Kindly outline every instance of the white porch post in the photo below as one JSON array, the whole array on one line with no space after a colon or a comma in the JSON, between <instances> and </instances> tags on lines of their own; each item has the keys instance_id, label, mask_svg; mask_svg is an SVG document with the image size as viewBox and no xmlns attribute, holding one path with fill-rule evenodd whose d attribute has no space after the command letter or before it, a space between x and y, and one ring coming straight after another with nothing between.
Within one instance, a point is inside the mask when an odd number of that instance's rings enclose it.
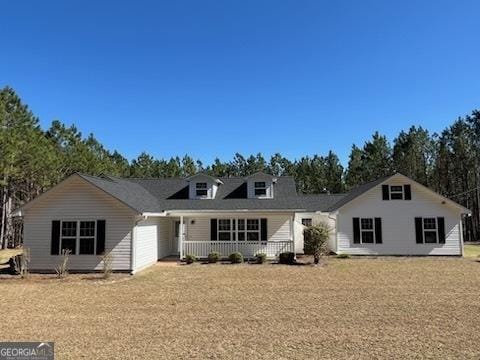
<instances>
[{"instance_id":1,"label":"white porch post","mask_svg":"<svg viewBox=\"0 0 480 360\"><path fill-rule=\"evenodd\" d=\"M292 251L295 255L295 259L296 258L295 245L295 215L292 215L290 219L290 226L292 246Z\"/></svg>"},{"instance_id":2,"label":"white porch post","mask_svg":"<svg viewBox=\"0 0 480 360\"><path fill-rule=\"evenodd\" d=\"M183 216L180 216L179 233L178 243L179 251L179 255L180 259L183 259L183 249L184 231L184 220Z\"/></svg>"}]
</instances>

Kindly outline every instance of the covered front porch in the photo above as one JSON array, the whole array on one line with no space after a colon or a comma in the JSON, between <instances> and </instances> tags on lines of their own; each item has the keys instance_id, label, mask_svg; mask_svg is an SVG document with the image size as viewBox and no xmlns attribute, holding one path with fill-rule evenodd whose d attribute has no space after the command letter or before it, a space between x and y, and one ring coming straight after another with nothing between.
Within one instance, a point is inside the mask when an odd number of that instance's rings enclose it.
<instances>
[{"instance_id":1,"label":"covered front porch","mask_svg":"<svg viewBox=\"0 0 480 360\"><path fill-rule=\"evenodd\" d=\"M277 258L281 252L294 252L295 248L294 213L278 212L259 213L233 212L214 213L210 212L171 212L167 215L171 220L172 228L170 243L176 247L178 256L182 259L188 254L194 255L198 258L207 258L209 253L214 252L220 253L222 257L228 257L231 253L240 252L246 258L250 258L259 253L265 253L268 258Z\"/></svg>"}]
</instances>

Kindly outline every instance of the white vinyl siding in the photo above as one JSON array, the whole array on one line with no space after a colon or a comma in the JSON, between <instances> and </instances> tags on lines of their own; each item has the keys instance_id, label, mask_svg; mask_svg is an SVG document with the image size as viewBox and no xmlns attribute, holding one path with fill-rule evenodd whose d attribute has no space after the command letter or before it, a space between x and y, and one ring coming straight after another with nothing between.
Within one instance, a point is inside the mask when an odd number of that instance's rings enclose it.
<instances>
[{"instance_id":1,"label":"white vinyl siding","mask_svg":"<svg viewBox=\"0 0 480 360\"><path fill-rule=\"evenodd\" d=\"M295 252L299 254L303 254L304 238L303 231L305 227L302 223L302 219L312 219L312 224L316 225L322 222L328 224L331 229L330 236L328 242L328 249L334 252L336 251L336 244L335 221L326 215L322 215L311 212L307 213L296 213L295 216L294 230L295 232ZM330 216L333 218L335 216Z\"/></svg>"},{"instance_id":2,"label":"white vinyl siding","mask_svg":"<svg viewBox=\"0 0 480 360\"><path fill-rule=\"evenodd\" d=\"M230 219L234 218L239 219L256 219L267 218L267 241L286 241L291 240L290 227L290 222L291 216L287 215L269 215L258 213L253 213L250 215L244 215L240 216L236 215L224 216L220 215L209 218L205 217L195 217L185 218L185 223L187 228L186 235L186 241L210 241L211 238L210 233L210 222L211 218L220 219ZM190 223L193 218L194 224Z\"/></svg>"},{"instance_id":3,"label":"white vinyl siding","mask_svg":"<svg viewBox=\"0 0 480 360\"><path fill-rule=\"evenodd\" d=\"M214 199L218 188L218 184L210 177L202 174L192 177L189 181L189 199ZM198 195L196 190L206 190L206 195L202 194Z\"/></svg>"},{"instance_id":4,"label":"white vinyl siding","mask_svg":"<svg viewBox=\"0 0 480 360\"><path fill-rule=\"evenodd\" d=\"M406 201L382 201L382 185L377 186L340 209L337 216L338 240L338 252L362 255L461 255L460 220L460 211L446 203L442 204L442 199L432 194L424 188L411 182L412 200ZM416 244L415 217L430 218L445 217L445 233L446 239L445 244ZM383 244L353 244L353 226L352 221L353 217L364 218L381 218L382 224ZM394 176L385 183L389 185L403 185L407 182L403 176Z\"/></svg>"},{"instance_id":5,"label":"white vinyl siding","mask_svg":"<svg viewBox=\"0 0 480 360\"><path fill-rule=\"evenodd\" d=\"M247 198L257 198L266 199L274 197L274 185L272 181L272 177L264 174L258 174L248 178L247 183ZM258 186L257 185L258 190L259 188L265 189L265 194L255 195L256 182L259 185L264 182L264 186Z\"/></svg>"},{"instance_id":6,"label":"white vinyl siding","mask_svg":"<svg viewBox=\"0 0 480 360\"><path fill-rule=\"evenodd\" d=\"M51 247L52 220L73 221L99 219L106 220L106 235L105 252L111 252L113 257L113 269L126 271L131 270L131 238L135 214L132 210L118 201L77 176L73 176L40 198L25 211L24 222L24 246L29 248L31 252L31 261L30 266L31 270L48 271L53 271L60 261L60 256L50 255ZM69 267L72 271L77 270L89 271L102 269L101 257L94 255L70 255Z\"/></svg>"},{"instance_id":7,"label":"white vinyl siding","mask_svg":"<svg viewBox=\"0 0 480 360\"><path fill-rule=\"evenodd\" d=\"M177 253L176 249L171 250L171 244L172 240L170 237L172 234L171 230L173 221L171 218L161 217L152 217L138 223L135 229L135 271L138 271L157 262L157 260Z\"/></svg>"},{"instance_id":8,"label":"white vinyl siding","mask_svg":"<svg viewBox=\"0 0 480 360\"><path fill-rule=\"evenodd\" d=\"M135 271L137 271L155 263L158 259L158 248L157 250L158 242L158 220L155 218L149 218L140 222L139 222L135 228L135 235L134 239L135 249L134 253L135 255Z\"/></svg>"},{"instance_id":9,"label":"white vinyl siding","mask_svg":"<svg viewBox=\"0 0 480 360\"><path fill-rule=\"evenodd\" d=\"M179 252L175 248L173 253L171 249L171 245L172 239L170 238L171 234L172 223L170 218L158 218L158 225L159 227L157 232L158 238L158 246L157 244L158 252L158 259L160 259L170 255Z\"/></svg>"}]
</instances>

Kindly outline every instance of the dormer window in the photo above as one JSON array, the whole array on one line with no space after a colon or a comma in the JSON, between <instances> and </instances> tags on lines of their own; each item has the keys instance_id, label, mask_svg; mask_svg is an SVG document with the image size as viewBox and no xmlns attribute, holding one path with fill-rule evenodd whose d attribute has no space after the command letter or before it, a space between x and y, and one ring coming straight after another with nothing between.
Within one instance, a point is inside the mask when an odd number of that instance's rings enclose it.
<instances>
[{"instance_id":1,"label":"dormer window","mask_svg":"<svg viewBox=\"0 0 480 360\"><path fill-rule=\"evenodd\" d=\"M266 196L267 192L266 182L255 182L254 185L254 192L255 196Z\"/></svg>"},{"instance_id":2,"label":"dormer window","mask_svg":"<svg viewBox=\"0 0 480 360\"><path fill-rule=\"evenodd\" d=\"M196 196L199 197L207 197L208 193L207 183L203 182L198 182L200 183L196 183Z\"/></svg>"}]
</instances>

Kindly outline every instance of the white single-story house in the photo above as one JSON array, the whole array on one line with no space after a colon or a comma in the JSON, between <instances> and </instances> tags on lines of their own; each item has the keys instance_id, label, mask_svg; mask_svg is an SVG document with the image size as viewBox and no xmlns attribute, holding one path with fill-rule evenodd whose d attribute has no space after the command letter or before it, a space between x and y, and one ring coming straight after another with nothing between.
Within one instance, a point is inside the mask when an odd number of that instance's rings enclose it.
<instances>
[{"instance_id":1,"label":"white single-story house","mask_svg":"<svg viewBox=\"0 0 480 360\"><path fill-rule=\"evenodd\" d=\"M183 258L188 253L204 259L211 251L219 251L224 257L237 250L248 258L262 252L272 259L284 251L303 253L303 228L319 222L327 222L332 229L329 245L332 252L360 255L463 255L462 215L471 214L469 210L399 173L382 178L354 189L346 194L298 195L293 177L275 177L262 172L246 177L215 178L205 174L198 174L188 178L152 179L120 178L108 176L96 177L80 174L73 175L16 211L24 220L24 246L30 249L32 271L53 271L60 261L62 250L67 249L71 251L69 268L73 271L93 271L102 269L102 254L111 253L114 270L134 273L153 264L162 258L172 256Z\"/></svg>"}]
</instances>

